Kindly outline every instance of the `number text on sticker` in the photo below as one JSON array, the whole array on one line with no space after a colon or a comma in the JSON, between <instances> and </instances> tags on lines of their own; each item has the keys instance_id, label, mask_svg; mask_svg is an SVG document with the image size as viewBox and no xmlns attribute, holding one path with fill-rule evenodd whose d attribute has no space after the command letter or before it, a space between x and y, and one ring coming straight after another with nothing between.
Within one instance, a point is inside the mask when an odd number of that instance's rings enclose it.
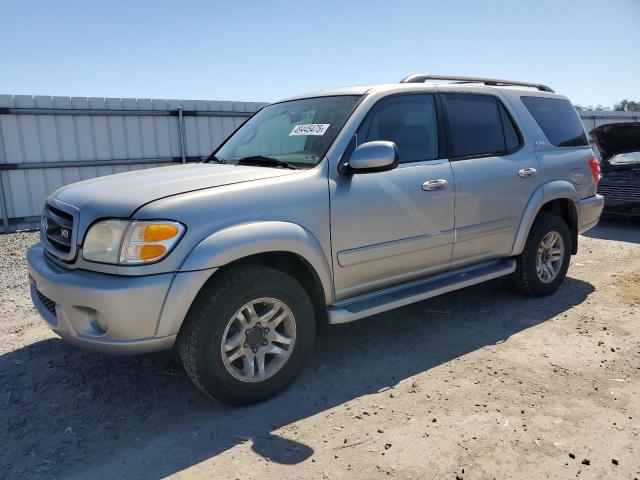
<instances>
[{"instance_id":1,"label":"number text on sticker","mask_svg":"<svg viewBox=\"0 0 640 480\"><path fill-rule=\"evenodd\" d=\"M288 136L302 136L313 135L320 136L324 135L330 124L304 124L300 125L296 125L292 130Z\"/></svg>"}]
</instances>

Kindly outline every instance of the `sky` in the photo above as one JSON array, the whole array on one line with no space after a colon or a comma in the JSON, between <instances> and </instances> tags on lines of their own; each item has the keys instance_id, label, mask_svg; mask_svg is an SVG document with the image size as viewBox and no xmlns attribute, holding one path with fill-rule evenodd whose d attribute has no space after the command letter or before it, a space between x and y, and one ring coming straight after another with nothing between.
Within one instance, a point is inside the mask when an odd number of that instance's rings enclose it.
<instances>
[{"instance_id":1,"label":"sky","mask_svg":"<svg viewBox=\"0 0 640 480\"><path fill-rule=\"evenodd\" d=\"M610 106L624 98L640 100L640 0L430 1L426 0L347 1L319 0L235 0L128 1L0 0L0 93L42 95L270 101L308 91L350 85L396 82L413 72L492 77L544 83L569 97L574 103Z\"/></svg>"}]
</instances>

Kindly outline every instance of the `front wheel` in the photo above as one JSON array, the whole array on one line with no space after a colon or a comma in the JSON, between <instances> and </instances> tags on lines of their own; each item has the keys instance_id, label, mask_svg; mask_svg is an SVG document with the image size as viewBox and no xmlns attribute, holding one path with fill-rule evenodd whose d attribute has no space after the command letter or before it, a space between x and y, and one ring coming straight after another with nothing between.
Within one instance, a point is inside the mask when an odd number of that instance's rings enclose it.
<instances>
[{"instance_id":1,"label":"front wheel","mask_svg":"<svg viewBox=\"0 0 640 480\"><path fill-rule=\"evenodd\" d=\"M537 297L548 295L556 291L565 278L569 265L572 248L570 231L564 220L559 216L551 214L542 214L535 221L532 227L523 252L517 259L516 271L512 275L512 282L516 290L525 295Z\"/></svg>"},{"instance_id":2,"label":"front wheel","mask_svg":"<svg viewBox=\"0 0 640 480\"><path fill-rule=\"evenodd\" d=\"M315 319L311 301L304 288L295 279L283 272L266 266L257 265L234 267L215 278L203 288L190 310L178 338L178 348L187 374L205 394L230 404L240 405L258 402L271 397L282 391L294 381L311 351L315 335Z\"/></svg>"}]
</instances>

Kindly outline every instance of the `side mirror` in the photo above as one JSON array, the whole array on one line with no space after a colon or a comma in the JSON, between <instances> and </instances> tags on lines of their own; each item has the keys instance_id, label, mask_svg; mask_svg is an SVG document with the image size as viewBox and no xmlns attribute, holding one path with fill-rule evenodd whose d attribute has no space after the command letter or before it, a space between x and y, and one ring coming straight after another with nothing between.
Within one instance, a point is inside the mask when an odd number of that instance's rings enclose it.
<instances>
[{"instance_id":1,"label":"side mirror","mask_svg":"<svg viewBox=\"0 0 640 480\"><path fill-rule=\"evenodd\" d=\"M396 144L390 141L372 141L363 144L357 147L350 156L345 173L368 173L385 171L395 169L399 162L399 153Z\"/></svg>"}]
</instances>

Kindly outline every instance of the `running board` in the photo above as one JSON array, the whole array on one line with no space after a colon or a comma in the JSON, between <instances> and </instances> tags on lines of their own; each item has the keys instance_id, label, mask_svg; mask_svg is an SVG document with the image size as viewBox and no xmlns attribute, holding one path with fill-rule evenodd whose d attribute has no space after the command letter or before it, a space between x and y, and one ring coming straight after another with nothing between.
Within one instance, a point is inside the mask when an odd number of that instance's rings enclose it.
<instances>
[{"instance_id":1,"label":"running board","mask_svg":"<svg viewBox=\"0 0 640 480\"><path fill-rule=\"evenodd\" d=\"M426 279L420 280L374 292L336 303L328 308L329 324L342 324L430 298L512 273L516 268L516 262L512 258L500 261L485 263L442 274Z\"/></svg>"}]
</instances>

